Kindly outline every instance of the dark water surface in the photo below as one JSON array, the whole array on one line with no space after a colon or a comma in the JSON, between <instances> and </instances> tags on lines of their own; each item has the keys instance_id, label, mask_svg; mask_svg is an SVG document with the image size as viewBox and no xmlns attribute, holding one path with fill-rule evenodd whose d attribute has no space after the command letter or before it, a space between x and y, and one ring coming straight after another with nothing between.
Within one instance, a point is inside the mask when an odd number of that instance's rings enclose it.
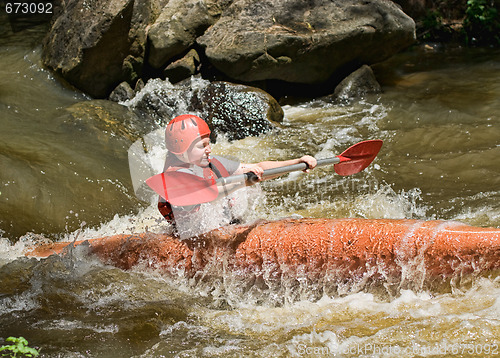
<instances>
[{"instance_id":1,"label":"dark water surface","mask_svg":"<svg viewBox=\"0 0 500 358\"><path fill-rule=\"evenodd\" d=\"M35 241L53 237L64 239L96 237L124 232L163 231L164 224L154 208L143 205L134 197L128 173L127 150L132 142L127 130L114 130L77 111L74 106L90 99L59 82L40 65L40 34L8 34L0 41L0 239L0 338L23 335L47 357L400 357L429 356L498 357L500 338L500 279L496 273L470 278L458 278L438 290L421 287L386 290L383 281L378 287L358 285L337 288L338 295L310 301L309 294L285 285L276 291L250 287L229 273L191 279L166 277L140 268L127 272L106 265L85 255L83 247L64 257L54 256L41 260L23 258L23 249ZM317 101L284 107L286 117L280 131L231 143L219 137L214 152L235 156L247 162L294 157L308 153L320 157L336 155L359 140L381 138L385 144L372 166L358 175L341 179L325 167L307 175L296 173L263 185L250 217L277 218L287 216L439 219L462 221L473 225L500 227L500 52L493 50L450 49L445 51L412 50L374 68L384 90L383 94L334 104Z\"/></svg>"}]
</instances>

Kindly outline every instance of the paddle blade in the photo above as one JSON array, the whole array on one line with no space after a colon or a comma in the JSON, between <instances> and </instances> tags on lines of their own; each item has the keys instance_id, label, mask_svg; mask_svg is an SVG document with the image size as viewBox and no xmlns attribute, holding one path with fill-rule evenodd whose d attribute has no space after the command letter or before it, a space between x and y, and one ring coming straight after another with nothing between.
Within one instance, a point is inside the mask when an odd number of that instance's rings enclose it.
<instances>
[{"instance_id":1,"label":"paddle blade","mask_svg":"<svg viewBox=\"0 0 500 358\"><path fill-rule=\"evenodd\" d=\"M189 206L209 202L216 199L219 193L214 180L204 179L192 174L175 171L176 172L168 172L155 175L146 180L147 185L171 204L177 206Z\"/></svg>"},{"instance_id":2,"label":"paddle blade","mask_svg":"<svg viewBox=\"0 0 500 358\"><path fill-rule=\"evenodd\" d=\"M383 141L381 140L366 140L358 143L350 147L338 156L341 163L335 164L334 168L336 173L342 176L352 175L361 171L368 167L377 155L381 148Z\"/></svg>"}]
</instances>

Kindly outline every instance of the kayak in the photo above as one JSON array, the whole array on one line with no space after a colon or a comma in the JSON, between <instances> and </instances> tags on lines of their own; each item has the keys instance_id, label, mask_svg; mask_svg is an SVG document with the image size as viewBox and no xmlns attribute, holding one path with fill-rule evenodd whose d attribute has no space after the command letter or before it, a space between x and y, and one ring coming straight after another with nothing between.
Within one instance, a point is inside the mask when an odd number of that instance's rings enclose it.
<instances>
[{"instance_id":1,"label":"kayak","mask_svg":"<svg viewBox=\"0 0 500 358\"><path fill-rule=\"evenodd\" d=\"M251 225L220 228L193 239L183 240L164 234L157 234L149 232L130 235L124 234L74 242L75 246L87 246L90 253L96 255L105 263L126 270L136 267L146 267L177 275L181 274L191 277L208 266L220 265L224 272L230 270L240 274L270 277L304 277L311 280L324 279L325 274L338 279L368 276L372 279L388 279L409 280L417 273L427 281L438 278L443 279L493 271L500 268L500 229L475 227L451 221L394 220L384 219L286 219L270 222L265 220ZM67 252L72 245L68 242L59 242L53 244L36 247L25 255L40 258Z\"/></svg>"}]
</instances>

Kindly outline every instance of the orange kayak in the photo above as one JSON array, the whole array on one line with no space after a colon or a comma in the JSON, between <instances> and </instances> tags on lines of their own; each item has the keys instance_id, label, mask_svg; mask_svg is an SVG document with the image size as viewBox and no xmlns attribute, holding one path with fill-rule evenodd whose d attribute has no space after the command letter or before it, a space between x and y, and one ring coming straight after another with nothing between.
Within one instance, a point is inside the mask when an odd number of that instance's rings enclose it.
<instances>
[{"instance_id":1,"label":"orange kayak","mask_svg":"<svg viewBox=\"0 0 500 358\"><path fill-rule=\"evenodd\" d=\"M236 226L218 229L208 233L199 238L182 241L164 234L145 233L130 235L118 235L85 241L91 252L104 262L126 270L138 265L176 274L180 273L190 276L210 265L222 265L225 270L277 277L292 277L305 276L309 279L319 278L328 273L338 278L368 275L372 278L408 277L417 272L427 280L495 270L500 268L500 229L472 227L461 223L446 221L342 219L288 219L272 222L261 222L248 226ZM45 257L63 252L70 243L63 242L37 247L26 255L37 257ZM74 245L81 245L84 241L79 241Z\"/></svg>"}]
</instances>

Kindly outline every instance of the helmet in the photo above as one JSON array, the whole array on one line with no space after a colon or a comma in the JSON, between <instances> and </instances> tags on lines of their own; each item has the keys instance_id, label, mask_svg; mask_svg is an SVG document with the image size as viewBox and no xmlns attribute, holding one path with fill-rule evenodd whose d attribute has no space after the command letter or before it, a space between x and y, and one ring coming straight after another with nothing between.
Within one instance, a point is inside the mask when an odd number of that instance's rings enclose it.
<instances>
[{"instance_id":1,"label":"helmet","mask_svg":"<svg viewBox=\"0 0 500 358\"><path fill-rule=\"evenodd\" d=\"M187 114L185 115L181 115L176 117L169 122L166 128L165 135L166 146L168 150L174 154L182 154L187 151L191 144L198 138L210 135L210 130L206 122L202 119L194 115Z\"/></svg>"}]
</instances>

